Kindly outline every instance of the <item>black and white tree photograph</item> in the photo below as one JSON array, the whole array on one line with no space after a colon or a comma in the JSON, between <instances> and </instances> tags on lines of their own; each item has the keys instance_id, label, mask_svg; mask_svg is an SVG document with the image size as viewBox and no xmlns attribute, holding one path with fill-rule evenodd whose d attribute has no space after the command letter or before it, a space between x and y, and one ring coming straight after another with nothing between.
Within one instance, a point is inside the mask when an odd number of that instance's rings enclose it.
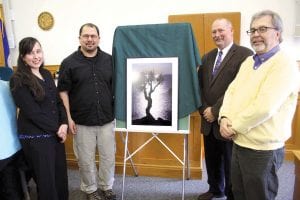
<instances>
[{"instance_id":1,"label":"black and white tree photograph","mask_svg":"<svg viewBox=\"0 0 300 200\"><path fill-rule=\"evenodd\" d=\"M130 119L126 121L132 126L136 128L155 128L157 131L157 128L167 129L177 127L177 117L178 71L178 63L177 58L146 58L144 59L128 59L127 66L127 106L129 107L127 115Z\"/></svg>"}]
</instances>

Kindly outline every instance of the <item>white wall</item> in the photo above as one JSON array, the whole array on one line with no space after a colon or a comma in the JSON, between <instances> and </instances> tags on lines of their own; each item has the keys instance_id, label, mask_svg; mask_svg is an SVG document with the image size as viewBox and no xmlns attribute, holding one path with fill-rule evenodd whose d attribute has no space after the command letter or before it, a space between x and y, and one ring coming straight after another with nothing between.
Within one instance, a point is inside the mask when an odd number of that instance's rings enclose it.
<instances>
[{"instance_id":1,"label":"white wall","mask_svg":"<svg viewBox=\"0 0 300 200\"><path fill-rule=\"evenodd\" d=\"M38 38L42 45L45 53L45 65L60 64L63 58L75 50L78 46L78 34L80 26L84 23L88 22L92 22L99 26L101 37L100 46L102 50L111 53L114 31L117 26L126 25L144 24L167 23L168 15L216 12L241 12L241 44L250 47L249 43L249 39L245 32L249 27L251 16L256 12L265 9L272 9L280 14L284 22L284 46L291 48L291 51L297 49L296 56L300 61L300 39L293 37L296 18L295 0L225 0L189 0L187 1L179 0L112 0L108 1L100 0L8 0L14 15L13 27L15 35L15 40L17 44L23 37L30 36ZM52 13L55 19L54 27L48 31L44 31L39 28L37 22L37 17L43 11L48 11ZM17 54L17 48L12 50L12 64L16 66Z\"/></svg>"}]
</instances>

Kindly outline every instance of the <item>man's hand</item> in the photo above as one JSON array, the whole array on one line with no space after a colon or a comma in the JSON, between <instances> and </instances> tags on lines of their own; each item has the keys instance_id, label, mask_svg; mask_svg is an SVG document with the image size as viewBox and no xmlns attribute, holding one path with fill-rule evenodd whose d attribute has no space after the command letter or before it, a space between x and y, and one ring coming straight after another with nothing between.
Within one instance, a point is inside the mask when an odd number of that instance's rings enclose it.
<instances>
[{"instance_id":1,"label":"man's hand","mask_svg":"<svg viewBox=\"0 0 300 200\"><path fill-rule=\"evenodd\" d=\"M75 122L71 119L69 121L68 119L69 127L69 132L74 135L77 133L77 130Z\"/></svg>"},{"instance_id":2,"label":"man's hand","mask_svg":"<svg viewBox=\"0 0 300 200\"><path fill-rule=\"evenodd\" d=\"M216 119L213 114L212 111L212 107L207 107L204 111L203 113L203 117L209 122L211 123L216 120Z\"/></svg>"},{"instance_id":3,"label":"man's hand","mask_svg":"<svg viewBox=\"0 0 300 200\"><path fill-rule=\"evenodd\" d=\"M226 118L221 118L220 123L220 130L221 136L225 138L225 139L232 140L236 133L232 128L232 123L229 119L225 117Z\"/></svg>"}]
</instances>

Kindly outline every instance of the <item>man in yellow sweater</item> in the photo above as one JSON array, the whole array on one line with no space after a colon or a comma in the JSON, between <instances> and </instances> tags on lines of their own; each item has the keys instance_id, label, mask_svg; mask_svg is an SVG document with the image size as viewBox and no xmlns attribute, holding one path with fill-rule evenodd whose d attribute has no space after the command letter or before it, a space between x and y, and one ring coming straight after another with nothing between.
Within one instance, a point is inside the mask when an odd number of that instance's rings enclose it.
<instances>
[{"instance_id":1,"label":"man in yellow sweater","mask_svg":"<svg viewBox=\"0 0 300 200\"><path fill-rule=\"evenodd\" d=\"M248 57L242 64L239 72L234 80L227 89L219 115L220 131L223 137L234 141L232 156L231 174L232 184L232 189L235 200L274 200L278 191L278 181L277 172L283 162L285 141L291 136L291 125L296 106L299 86L299 72L295 60L293 60L280 49L279 45L282 40L282 30L283 32L282 20L278 14L270 10L266 10L255 14L252 18L249 31L247 31L250 37L251 45L256 54L252 57Z\"/></svg>"}]
</instances>

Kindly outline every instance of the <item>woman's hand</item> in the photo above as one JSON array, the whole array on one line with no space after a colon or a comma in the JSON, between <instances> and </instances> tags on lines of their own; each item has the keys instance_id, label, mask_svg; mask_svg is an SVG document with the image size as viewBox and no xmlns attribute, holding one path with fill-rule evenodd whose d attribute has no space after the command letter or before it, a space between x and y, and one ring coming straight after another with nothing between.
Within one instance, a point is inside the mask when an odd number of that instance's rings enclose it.
<instances>
[{"instance_id":1,"label":"woman's hand","mask_svg":"<svg viewBox=\"0 0 300 200\"><path fill-rule=\"evenodd\" d=\"M58 137L61 138L61 143L64 143L65 142L67 138L67 134L68 126L67 124L64 124L60 125L60 126L57 132Z\"/></svg>"}]
</instances>

